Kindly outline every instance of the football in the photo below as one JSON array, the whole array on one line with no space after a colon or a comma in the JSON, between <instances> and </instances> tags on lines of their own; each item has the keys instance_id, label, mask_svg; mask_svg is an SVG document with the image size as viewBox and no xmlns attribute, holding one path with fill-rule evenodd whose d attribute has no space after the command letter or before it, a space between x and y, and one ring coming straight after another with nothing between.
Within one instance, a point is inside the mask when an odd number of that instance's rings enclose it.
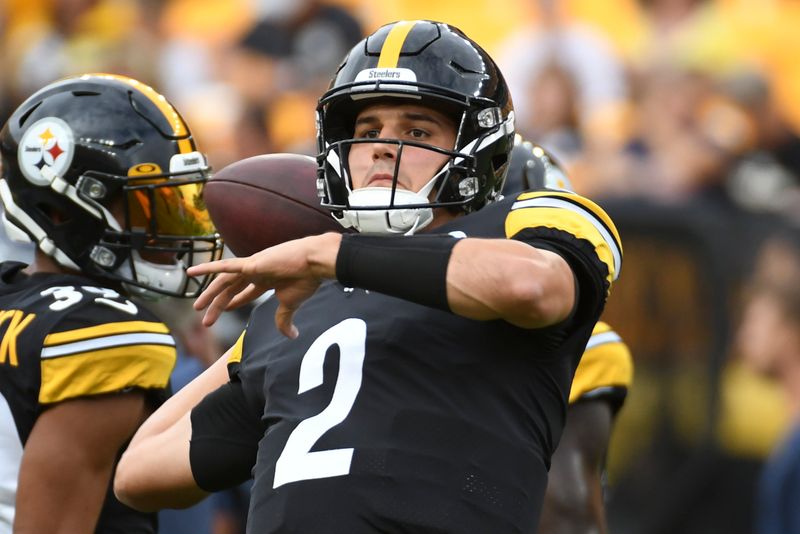
<instances>
[{"instance_id":1,"label":"football","mask_svg":"<svg viewBox=\"0 0 800 534\"><path fill-rule=\"evenodd\" d=\"M332 231L343 232L343 228L331 215L329 211L320 206L316 188L316 161L312 157L296 154L277 153L251 157L231 164L216 172L205 185L203 198L214 223L229 249L237 256L248 256L263 249L291 240Z\"/></svg>"}]
</instances>

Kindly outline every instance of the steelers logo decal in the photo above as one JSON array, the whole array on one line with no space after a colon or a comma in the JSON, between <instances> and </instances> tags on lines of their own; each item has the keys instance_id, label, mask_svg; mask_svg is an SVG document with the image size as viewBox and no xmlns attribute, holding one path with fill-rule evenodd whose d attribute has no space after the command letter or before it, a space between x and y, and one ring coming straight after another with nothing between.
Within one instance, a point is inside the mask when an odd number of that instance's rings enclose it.
<instances>
[{"instance_id":1,"label":"steelers logo decal","mask_svg":"<svg viewBox=\"0 0 800 534\"><path fill-rule=\"evenodd\" d=\"M54 117L47 117L37 121L26 130L19 144L18 155L19 166L24 176L31 182L38 185L47 185L51 183L53 175L63 176L71 164L75 150L74 136L69 126L61 119Z\"/></svg>"}]
</instances>

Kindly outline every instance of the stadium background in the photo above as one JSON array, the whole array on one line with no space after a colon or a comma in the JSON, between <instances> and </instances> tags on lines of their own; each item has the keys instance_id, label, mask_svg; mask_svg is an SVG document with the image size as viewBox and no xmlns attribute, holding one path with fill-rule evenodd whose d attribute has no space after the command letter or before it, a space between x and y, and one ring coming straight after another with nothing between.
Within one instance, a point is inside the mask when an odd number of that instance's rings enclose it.
<instances>
[{"instance_id":1,"label":"stadium background","mask_svg":"<svg viewBox=\"0 0 800 534\"><path fill-rule=\"evenodd\" d=\"M362 35L391 20L414 18L438 19L460 27L496 57L511 83L521 133L555 152L570 171L576 190L598 200L618 222L625 245L625 268L604 316L631 346L636 364L635 383L618 421L609 458L609 517L612 533L751 532L754 486L760 464L789 423L780 393L740 364L735 341L738 313L755 253L764 236L776 228L796 225L800 170L800 60L800 2L785 0L162 0L0 0L0 121L27 95L60 76L82 72L113 72L133 76L158 88L183 112L214 168L263 152L313 152L314 103L346 49ZM242 317L234 318L211 332L203 332L185 304L166 303L159 306L180 307L174 327L183 341L183 359L174 379L179 385L201 370L236 334ZM236 532L235 493L192 512L210 533ZM0 240L0 258L29 254Z\"/></svg>"}]
</instances>

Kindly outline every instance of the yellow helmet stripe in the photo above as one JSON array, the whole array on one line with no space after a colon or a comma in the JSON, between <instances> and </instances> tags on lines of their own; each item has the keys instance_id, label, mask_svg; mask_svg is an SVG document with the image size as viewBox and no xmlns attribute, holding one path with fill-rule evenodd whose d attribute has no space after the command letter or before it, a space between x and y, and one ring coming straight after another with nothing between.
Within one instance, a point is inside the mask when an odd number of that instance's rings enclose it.
<instances>
[{"instance_id":1,"label":"yellow helmet stripe","mask_svg":"<svg viewBox=\"0 0 800 534\"><path fill-rule=\"evenodd\" d=\"M114 79L126 84L136 89L147 97L162 113L172 128L172 135L179 138L177 141L180 153L188 153L194 150L187 128L183 120L177 111L167 100L164 96L151 87L134 79L120 75L101 73L88 75Z\"/></svg>"},{"instance_id":2,"label":"yellow helmet stripe","mask_svg":"<svg viewBox=\"0 0 800 534\"><path fill-rule=\"evenodd\" d=\"M417 21L399 21L390 30L382 47L377 66L379 68L396 68L402 47L409 33Z\"/></svg>"}]
</instances>

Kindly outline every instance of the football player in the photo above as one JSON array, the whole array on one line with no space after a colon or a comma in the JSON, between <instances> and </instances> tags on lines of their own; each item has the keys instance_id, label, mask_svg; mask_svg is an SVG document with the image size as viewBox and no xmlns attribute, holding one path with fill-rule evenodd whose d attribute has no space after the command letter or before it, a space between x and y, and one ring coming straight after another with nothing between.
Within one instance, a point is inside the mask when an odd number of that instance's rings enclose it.
<instances>
[{"instance_id":1,"label":"football player","mask_svg":"<svg viewBox=\"0 0 800 534\"><path fill-rule=\"evenodd\" d=\"M566 424L559 444L552 458L547 489L538 534L569 533L598 533L607 531L603 493L602 476L614 418L623 404L633 376L633 361L628 347L610 326L602 322L597 322L575 373L570 391ZM548 151L516 136L503 193L507 196L531 189L572 190L571 184L561 166Z\"/></svg>"},{"instance_id":2,"label":"football player","mask_svg":"<svg viewBox=\"0 0 800 534\"><path fill-rule=\"evenodd\" d=\"M544 495L550 458L563 428L571 378L622 263L619 239L611 219L592 202L570 192L534 191L499 199L514 136L512 99L494 61L474 42L450 25L428 21L403 21L386 25L351 49L317 107L321 201L341 223L359 232L343 235L331 233L288 242L253 255L192 268L191 274L221 273L196 302L210 325L222 311L245 303L272 287L276 296L253 311L246 331L229 353L230 380L184 416L158 414L127 454L117 487L125 500L144 508L192 498L192 486L212 491L218 481L232 478L230 467L220 474L215 459L226 440L249 452L254 482L248 522L249 532L535 532ZM242 439L237 428L256 416L261 431ZM222 361L197 383L219 383ZM168 412L193 404L188 395L171 404Z\"/></svg>"},{"instance_id":3,"label":"football player","mask_svg":"<svg viewBox=\"0 0 800 534\"><path fill-rule=\"evenodd\" d=\"M134 79L106 74L91 74L61 79L36 92L12 114L0 133L2 222L9 236L36 244L35 258L31 265L10 261L0 262L0 533L21 533L156 532L155 517L123 506L110 491L113 470L125 443L164 395L176 356L175 341L164 324L130 297L134 295L194 297L205 287L205 276L187 276L186 267L221 256L222 244L199 197L209 169L182 117L158 92Z\"/></svg>"}]
</instances>

